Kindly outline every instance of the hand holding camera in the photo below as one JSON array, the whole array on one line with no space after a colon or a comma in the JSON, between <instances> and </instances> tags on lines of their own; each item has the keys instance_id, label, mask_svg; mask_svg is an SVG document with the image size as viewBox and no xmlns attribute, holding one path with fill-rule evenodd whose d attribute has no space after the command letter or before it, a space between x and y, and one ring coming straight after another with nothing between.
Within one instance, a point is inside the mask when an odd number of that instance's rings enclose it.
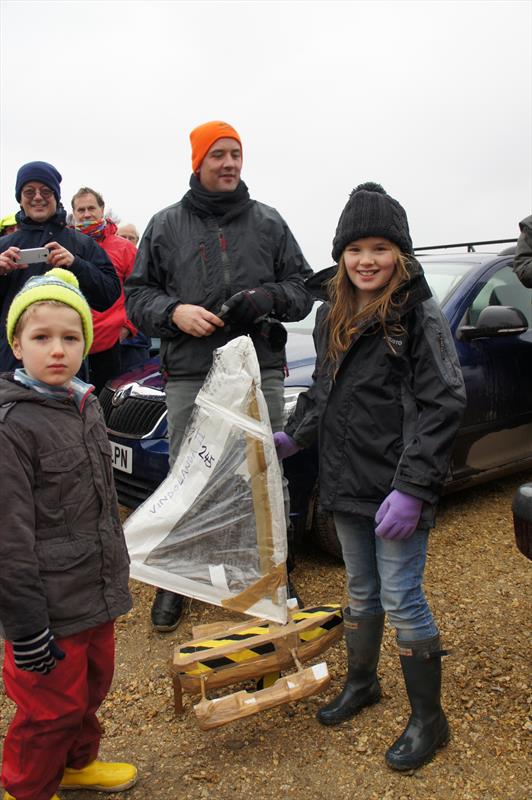
<instances>
[{"instance_id":1,"label":"hand holding camera","mask_svg":"<svg viewBox=\"0 0 532 800\"><path fill-rule=\"evenodd\" d=\"M19 269L25 269L30 264L47 262L50 254L49 248L45 247L23 249L13 246L0 253L0 274L7 274L12 271Z\"/></svg>"}]
</instances>

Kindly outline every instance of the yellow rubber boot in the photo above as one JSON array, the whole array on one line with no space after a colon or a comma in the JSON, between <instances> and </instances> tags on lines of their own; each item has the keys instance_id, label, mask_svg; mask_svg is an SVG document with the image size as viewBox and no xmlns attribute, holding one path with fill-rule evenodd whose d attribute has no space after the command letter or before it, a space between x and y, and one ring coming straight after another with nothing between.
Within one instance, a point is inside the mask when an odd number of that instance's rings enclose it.
<instances>
[{"instance_id":1,"label":"yellow rubber boot","mask_svg":"<svg viewBox=\"0 0 532 800\"><path fill-rule=\"evenodd\" d=\"M104 762L96 760L84 768L80 769L66 768L59 788L68 790L81 789L109 792L117 792L125 790L133 786L137 780L137 770L135 766L125 763Z\"/></svg>"},{"instance_id":2,"label":"yellow rubber boot","mask_svg":"<svg viewBox=\"0 0 532 800\"><path fill-rule=\"evenodd\" d=\"M15 798L7 792L4 792L3 799L4 800L15 800ZM60 800L60 799L55 793L54 796L50 799L53 800Z\"/></svg>"}]
</instances>

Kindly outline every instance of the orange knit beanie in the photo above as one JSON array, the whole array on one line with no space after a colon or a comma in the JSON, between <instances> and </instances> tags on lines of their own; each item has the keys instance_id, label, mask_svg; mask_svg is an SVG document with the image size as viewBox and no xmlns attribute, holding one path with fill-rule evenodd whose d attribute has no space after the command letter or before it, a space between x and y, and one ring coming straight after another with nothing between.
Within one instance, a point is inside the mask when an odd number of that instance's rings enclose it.
<instances>
[{"instance_id":1,"label":"orange knit beanie","mask_svg":"<svg viewBox=\"0 0 532 800\"><path fill-rule=\"evenodd\" d=\"M232 126L225 122L221 121L212 121L203 124L195 128L190 134L190 138L192 149L192 167L194 174L198 171L204 158L214 142L222 138L231 138L237 140L242 150L242 144L238 133Z\"/></svg>"}]
</instances>

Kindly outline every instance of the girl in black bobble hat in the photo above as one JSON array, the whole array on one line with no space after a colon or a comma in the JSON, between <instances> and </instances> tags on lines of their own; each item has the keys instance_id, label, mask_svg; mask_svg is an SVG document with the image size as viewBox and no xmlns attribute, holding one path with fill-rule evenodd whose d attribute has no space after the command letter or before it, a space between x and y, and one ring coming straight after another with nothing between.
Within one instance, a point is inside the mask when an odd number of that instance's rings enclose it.
<instances>
[{"instance_id":1,"label":"girl in black bobble hat","mask_svg":"<svg viewBox=\"0 0 532 800\"><path fill-rule=\"evenodd\" d=\"M449 329L414 257L406 212L379 184L365 183L354 189L339 220L333 243L333 258L339 265L328 285L329 300L319 308L314 334L317 356L313 386L301 396L284 432L274 434L279 459L319 441L321 506L332 511L346 567L349 604L344 613L348 666L346 683L341 693L317 713L323 725L338 725L382 698L377 670L385 613L396 631L401 666L412 711L406 730L386 752L387 765L400 770L412 770L427 762L448 741L449 729L440 701L442 651L438 629L422 589L429 530L434 524L435 509L448 468L452 445L466 401L463 380Z\"/></svg>"}]
</instances>

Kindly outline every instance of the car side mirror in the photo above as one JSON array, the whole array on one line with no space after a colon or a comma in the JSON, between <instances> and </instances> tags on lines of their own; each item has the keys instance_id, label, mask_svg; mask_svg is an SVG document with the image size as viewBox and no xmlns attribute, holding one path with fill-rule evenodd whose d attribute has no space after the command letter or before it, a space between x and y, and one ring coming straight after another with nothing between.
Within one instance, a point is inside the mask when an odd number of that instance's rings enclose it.
<instances>
[{"instance_id":1,"label":"car side mirror","mask_svg":"<svg viewBox=\"0 0 532 800\"><path fill-rule=\"evenodd\" d=\"M476 326L466 325L461 326L458 332L459 338L470 340L483 337L501 337L522 334L528 330L528 322L521 310L512 307L502 306L487 306L480 312Z\"/></svg>"}]
</instances>

